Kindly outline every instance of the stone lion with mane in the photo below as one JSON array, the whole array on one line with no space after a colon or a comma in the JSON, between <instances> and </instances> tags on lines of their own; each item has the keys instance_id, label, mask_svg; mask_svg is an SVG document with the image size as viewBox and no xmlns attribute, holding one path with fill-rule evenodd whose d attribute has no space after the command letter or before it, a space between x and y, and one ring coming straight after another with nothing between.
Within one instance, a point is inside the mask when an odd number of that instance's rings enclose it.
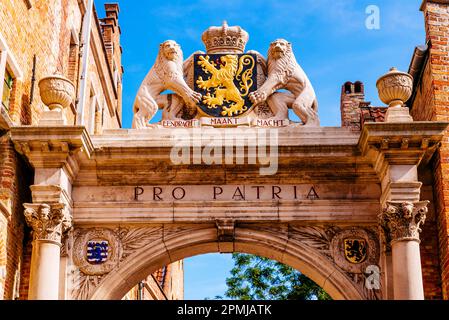
<instances>
[{"instance_id":1,"label":"stone lion with mane","mask_svg":"<svg viewBox=\"0 0 449 320\"><path fill-rule=\"evenodd\" d=\"M192 110L196 110L196 105L202 98L201 94L193 91L185 82L183 74L183 54L179 44L172 40L167 40L160 45L159 52L155 63L145 78L140 87L133 106L134 114L132 127L135 129L142 129L152 127L149 123L159 109L164 109L163 115L163 119L176 120L185 104ZM160 94L167 90L171 90L176 94Z\"/></svg>"},{"instance_id":2,"label":"stone lion with mane","mask_svg":"<svg viewBox=\"0 0 449 320\"><path fill-rule=\"evenodd\" d=\"M288 109L292 108L295 113L302 121L304 125L311 126L319 126L318 105L316 95L311 83L304 71L297 62L293 53L291 44L287 41L283 39L278 39L271 43L268 53L268 76L264 84L257 91L250 94L250 98L256 107L266 101L274 115L273 119L278 120L288 119ZM290 92L276 92L281 89L285 89Z\"/></svg>"}]
</instances>

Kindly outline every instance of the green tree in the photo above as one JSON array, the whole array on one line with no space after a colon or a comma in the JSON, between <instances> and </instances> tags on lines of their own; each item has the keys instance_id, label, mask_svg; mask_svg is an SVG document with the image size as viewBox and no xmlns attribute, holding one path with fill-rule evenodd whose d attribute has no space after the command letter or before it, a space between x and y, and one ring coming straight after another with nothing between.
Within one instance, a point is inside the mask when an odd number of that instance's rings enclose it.
<instances>
[{"instance_id":1,"label":"green tree","mask_svg":"<svg viewBox=\"0 0 449 320\"><path fill-rule=\"evenodd\" d=\"M330 296L322 289L311 280L296 270L281 263L266 258L245 254L233 253L234 267L231 271L231 275L226 281L228 288L225 294L226 297L231 299L248 300L331 300Z\"/></svg>"}]
</instances>

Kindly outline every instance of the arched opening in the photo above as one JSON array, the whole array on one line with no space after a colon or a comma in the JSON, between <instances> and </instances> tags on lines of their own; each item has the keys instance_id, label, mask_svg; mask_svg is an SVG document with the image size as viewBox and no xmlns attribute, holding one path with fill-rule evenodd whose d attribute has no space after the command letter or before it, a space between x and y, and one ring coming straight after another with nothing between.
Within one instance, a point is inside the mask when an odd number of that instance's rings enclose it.
<instances>
[{"instance_id":1,"label":"arched opening","mask_svg":"<svg viewBox=\"0 0 449 320\"><path fill-rule=\"evenodd\" d=\"M352 88L353 84L350 82L346 82L343 87L344 94L351 94L353 93L353 89Z\"/></svg>"},{"instance_id":2,"label":"arched opening","mask_svg":"<svg viewBox=\"0 0 449 320\"><path fill-rule=\"evenodd\" d=\"M148 275L166 265L182 259L198 255L217 252L236 252L252 254L278 261L287 265L299 271L312 280L330 295L333 299L340 300L344 299L353 300L363 299L363 296L347 276L317 250L313 247L289 237L268 227L255 229L241 227L235 228L235 239L233 243L218 243L217 238L217 229L213 225L206 227L194 227L171 231L162 238L153 241L143 246L121 263L120 267L109 273L89 297L95 300L119 300L130 290Z\"/></svg>"},{"instance_id":3,"label":"arched opening","mask_svg":"<svg viewBox=\"0 0 449 320\"><path fill-rule=\"evenodd\" d=\"M167 283L175 283L171 286L167 286L167 294L173 296L182 296L182 300L326 300L331 299L324 290L298 271L277 261L253 255L241 253L213 253L188 258L183 260L184 271L183 275L184 285L181 293L176 292L178 275L172 273L173 279L167 279Z\"/></svg>"},{"instance_id":4,"label":"arched opening","mask_svg":"<svg viewBox=\"0 0 449 320\"><path fill-rule=\"evenodd\" d=\"M363 94L364 92L364 86L362 82L358 81L354 83L354 92L357 94Z\"/></svg>"}]
</instances>

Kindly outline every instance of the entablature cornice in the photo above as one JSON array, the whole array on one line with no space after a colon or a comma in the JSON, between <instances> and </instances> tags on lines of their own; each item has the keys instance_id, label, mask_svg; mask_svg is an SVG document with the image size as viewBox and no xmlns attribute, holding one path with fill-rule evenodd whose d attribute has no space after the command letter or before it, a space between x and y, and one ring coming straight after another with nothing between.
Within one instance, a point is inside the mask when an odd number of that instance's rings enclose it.
<instances>
[{"instance_id":1,"label":"entablature cornice","mask_svg":"<svg viewBox=\"0 0 449 320\"><path fill-rule=\"evenodd\" d=\"M331 127L321 128L287 128L276 129L278 135L276 143L278 148L279 158L287 162L291 159L308 158L307 162L312 158L317 161L333 158L341 161L345 158L355 157L361 154L356 145L360 135L345 128L335 128ZM91 137L95 147L95 159L100 162L104 160L132 159L136 160L143 159L165 159L170 160L170 150L179 142L172 137L177 129L130 130L123 129L119 130L109 130L102 135ZM246 152L251 147L258 147L258 140L236 134L240 142L230 139L226 136L241 129L243 134L245 129L235 128L213 128L214 132L220 137L219 144L221 148L235 147L239 143L244 143ZM189 142L192 150L194 145L203 148L210 144L210 139L199 139L194 129L180 129L187 135L191 135ZM269 153L270 144L267 148ZM254 132L258 130L253 128Z\"/></svg>"},{"instance_id":2,"label":"entablature cornice","mask_svg":"<svg viewBox=\"0 0 449 320\"><path fill-rule=\"evenodd\" d=\"M235 164L207 165L202 164L173 165L170 158L170 152L174 145L172 130L163 129L145 130L114 130L102 135L90 137L85 128L80 126L42 127L23 126L11 128L11 138L18 152L24 155L35 168L65 168L76 181L79 168L83 172L81 179L88 178L90 183L101 185L114 184L119 175L124 183L147 183L152 180L167 184L163 177L176 179L180 177L185 181L196 182L194 175L201 174L210 177L214 176L223 183L231 182L234 174L240 179L243 174L251 181L253 175L258 175L257 180L270 180L274 178L259 176L257 166L247 164L243 166ZM429 158L437 148L449 123L443 122L413 122L411 123L366 123L360 135L345 128L284 128L278 130L278 151L279 169L275 178L285 181L292 179L319 180L327 179L336 181L350 179L375 181L380 176L387 166L397 164L418 165L424 157ZM215 130L224 136L231 128ZM226 148L228 142L225 138L222 148ZM202 141L200 147L205 145L210 141ZM288 172L289 176L283 179L283 175Z\"/></svg>"},{"instance_id":3,"label":"entablature cornice","mask_svg":"<svg viewBox=\"0 0 449 320\"><path fill-rule=\"evenodd\" d=\"M92 142L88 133L84 127L78 126L44 127L28 126L11 127L11 140L13 141L16 151L25 156L30 163L35 169L42 168L64 168L74 178L79 168L79 163L84 159L88 159L92 156L94 149Z\"/></svg>"},{"instance_id":4,"label":"entablature cornice","mask_svg":"<svg viewBox=\"0 0 449 320\"><path fill-rule=\"evenodd\" d=\"M116 177L120 175L122 184L199 184L212 182L226 184L241 180L243 176L248 183L269 183L276 181L287 183L298 183L298 181L359 181L363 179L371 181L379 181L370 162L360 156L360 151L357 146L360 133L351 131L346 128L335 128L331 127L315 128L298 127L278 129L278 170L275 176L260 176L259 165L248 164L246 157L244 165L224 162L218 164L206 165L202 162L193 163L176 165L171 162L170 155L174 142L171 136L178 129L130 130L110 130L101 135L91 137L96 149L91 161L83 166L81 180L77 181L77 185L89 184L108 185L117 183ZM195 129L181 129L187 134L192 133L191 145L205 147L210 141L196 139L194 135ZM241 128L212 129L220 136L224 137L229 133L237 132ZM221 147L224 154L231 140L224 139ZM245 147L246 156L253 141L248 138ZM189 150L193 155L193 147Z\"/></svg>"},{"instance_id":5,"label":"entablature cornice","mask_svg":"<svg viewBox=\"0 0 449 320\"><path fill-rule=\"evenodd\" d=\"M383 172L388 165L419 165L423 158L430 158L438 147L444 136L445 131L449 124L448 122L409 122L407 123L366 123L362 131L358 144L362 156L369 159L373 162L375 170L379 173Z\"/></svg>"}]
</instances>

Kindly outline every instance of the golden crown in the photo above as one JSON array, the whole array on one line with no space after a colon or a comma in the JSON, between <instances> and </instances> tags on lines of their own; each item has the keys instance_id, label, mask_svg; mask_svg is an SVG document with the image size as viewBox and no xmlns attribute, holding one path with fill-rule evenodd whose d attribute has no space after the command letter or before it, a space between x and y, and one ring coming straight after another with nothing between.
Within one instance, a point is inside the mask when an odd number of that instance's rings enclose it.
<instances>
[{"instance_id":1,"label":"golden crown","mask_svg":"<svg viewBox=\"0 0 449 320\"><path fill-rule=\"evenodd\" d=\"M206 47L207 53L213 54L214 53L235 53L239 54L244 52L246 45L249 39L249 34L239 26L235 26L229 27L226 21L224 21L221 27L212 26L205 31L202 36L202 40Z\"/></svg>"}]
</instances>

